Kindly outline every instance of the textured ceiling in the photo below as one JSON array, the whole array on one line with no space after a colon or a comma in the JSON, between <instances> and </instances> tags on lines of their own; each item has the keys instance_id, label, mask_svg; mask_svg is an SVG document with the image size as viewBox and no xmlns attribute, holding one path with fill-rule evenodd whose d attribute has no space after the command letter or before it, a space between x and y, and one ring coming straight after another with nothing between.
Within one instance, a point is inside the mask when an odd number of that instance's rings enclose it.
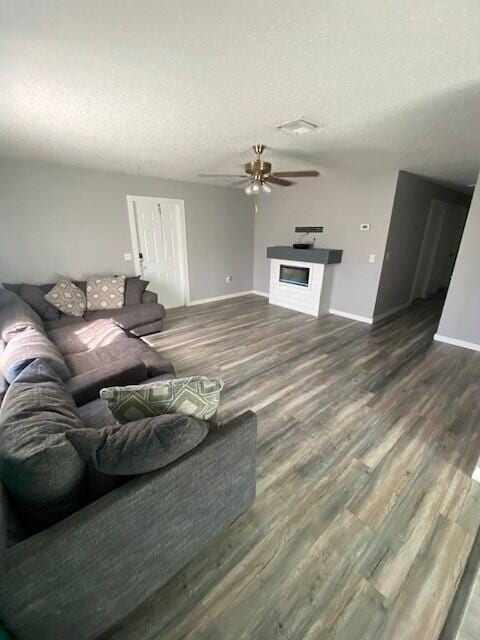
<instances>
[{"instance_id":1,"label":"textured ceiling","mask_svg":"<svg viewBox=\"0 0 480 640\"><path fill-rule=\"evenodd\" d=\"M478 172L480 152L480 3L476 0L247 0L130 0L43 0L39 2L3 0L0 7L0 154L198 181L197 172L237 172L250 155L250 145L257 141L267 144L274 169L315 167L327 175L352 167L400 168L463 185L474 181ZM320 127L307 136L292 137L275 129L281 122L303 116Z\"/></svg>"}]
</instances>

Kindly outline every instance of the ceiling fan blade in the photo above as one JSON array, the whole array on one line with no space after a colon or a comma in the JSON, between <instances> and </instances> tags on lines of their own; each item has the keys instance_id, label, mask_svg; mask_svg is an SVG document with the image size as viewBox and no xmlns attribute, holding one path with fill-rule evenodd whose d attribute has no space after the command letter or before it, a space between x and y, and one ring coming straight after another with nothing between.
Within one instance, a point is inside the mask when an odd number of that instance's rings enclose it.
<instances>
[{"instance_id":1,"label":"ceiling fan blade","mask_svg":"<svg viewBox=\"0 0 480 640\"><path fill-rule=\"evenodd\" d=\"M231 187L235 187L240 186L249 182L250 182L250 178L246 178L235 182L229 185Z\"/></svg>"},{"instance_id":2,"label":"ceiling fan blade","mask_svg":"<svg viewBox=\"0 0 480 640\"><path fill-rule=\"evenodd\" d=\"M319 172L315 170L307 170L303 171L286 171L274 172L272 175L275 177L316 177L321 176Z\"/></svg>"},{"instance_id":3,"label":"ceiling fan blade","mask_svg":"<svg viewBox=\"0 0 480 640\"><path fill-rule=\"evenodd\" d=\"M245 174L197 174L197 177L218 178L245 178L248 176Z\"/></svg>"},{"instance_id":4,"label":"ceiling fan blade","mask_svg":"<svg viewBox=\"0 0 480 640\"><path fill-rule=\"evenodd\" d=\"M282 186L290 186L296 183L293 183L295 182L285 180L274 176L269 176L269 177L265 179L265 181L274 184Z\"/></svg>"}]
</instances>

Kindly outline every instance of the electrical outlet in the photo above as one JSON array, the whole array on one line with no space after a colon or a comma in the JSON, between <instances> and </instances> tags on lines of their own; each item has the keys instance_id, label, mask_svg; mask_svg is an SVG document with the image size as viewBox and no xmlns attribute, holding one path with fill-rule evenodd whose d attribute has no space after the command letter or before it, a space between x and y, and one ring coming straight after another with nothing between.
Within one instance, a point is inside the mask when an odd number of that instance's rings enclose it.
<instances>
[{"instance_id":1,"label":"electrical outlet","mask_svg":"<svg viewBox=\"0 0 480 640\"><path fill-rule=\"evenodd\" d=\"M132 261L132 254L130 253L124 253L124 260L127 261Z\"/></svg>"},{"instance_id":2,"label":"electrical outlet","mask_svg":"<svg viewBox=\"0 0 480 640\"><path fill-rule=\"evenodd\" d=\"M363 231L369 231L370 227L371 226L367 223L362 223L360 226L360 230Z\"/></svg>"},{"instance_id":3,"label":"electrical outlet","mask_svg":"<svg viewBox=\"0 0 480 640\"><path fill-rule=\"evenodd\" d=\"M371 263L375 263L375 260L376 258L375 254L370 254L369 258L369 262Z\"/></svg>"},{"instance_id":4,"label":"electrical outlet","mask_svg":"<svg viewBox=\"0 0 480 640\"><path fill-rule=\"evenodd\" d=\"M225 279L226 284L227 283L231 283L232 281L232 277L231 275L227 275Z\"/></svg>"}]
</instances>

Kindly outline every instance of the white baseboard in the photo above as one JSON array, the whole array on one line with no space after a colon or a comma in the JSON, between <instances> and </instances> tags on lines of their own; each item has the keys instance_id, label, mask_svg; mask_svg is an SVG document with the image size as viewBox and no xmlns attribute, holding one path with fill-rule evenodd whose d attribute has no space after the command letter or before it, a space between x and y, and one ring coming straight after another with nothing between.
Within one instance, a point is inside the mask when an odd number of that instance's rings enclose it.
<instances>
[{"instance_id":1,"label":"white baseboard","mask_svg":"<svg viewBox=\"0 0 480 640\"><path fill-rule=\"evenodd\" d=\"M373 322L376 322L396 313L407 308L411 305L411 301L410 301L396 307L390 309L377 315L374 315L373 320Z\"/></svg>"},{"instance_id":2,"label":"white baseboard","mask_svg":"<svg viewBox=\"0 0 480 640\"><path fill-rule=\"evenodd\" d=\"M264 297L269 297L269 293L264 292L256 290L252 290L252 291L248 293L250 293Z\"/></svg>"},{"instance_id":3,"label":"white baseboard","mask_svg":"<svg viewBox=\"0 0 480 640\"><path fill-rule=\"evenodd\" d=\"M470 349L476 351L480 351L480 344L473 343L441 335L437 333L433 336L435 341L441 342L455 346Z\"/></svg>"},{"instance_id":4,"label":"white baseboard","mask_svg":"<svg viewBox=\"0 0 480 640\"><path fill-rule=\"evenodd\" d=\"M365 323L372 324L373 322L373 318L359 315L353 314L330 308L328 313L335 315L346 318Z\"/></svg>"},{"instance_id":5,"label":"white baseboard","mask_svg":"<svg viewBox=\"0 0 480 640\"><path fill-rule=\"evenodd\" d=\"M190 301L187 306L193 306L212 302L230 299L247 295L254 293L258 293L251 290L246 291L229 294L203 299L198 300ZM258 294L261 295L263 294Z\"/></svg>"}]
</instances>

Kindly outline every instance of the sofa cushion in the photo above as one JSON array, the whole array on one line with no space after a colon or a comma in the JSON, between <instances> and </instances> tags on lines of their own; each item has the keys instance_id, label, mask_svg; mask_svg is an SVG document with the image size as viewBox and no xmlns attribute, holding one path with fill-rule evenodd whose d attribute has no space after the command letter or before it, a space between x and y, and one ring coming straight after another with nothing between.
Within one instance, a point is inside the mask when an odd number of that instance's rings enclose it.
<instances>
[{"instance_id":1,"label":"sofa cushion","mask_svg":"<svg viewBox=\"0 0 480 640\"><path fill-rule=\"evenodd\" d=\"M34 328L25 328L24 330L17 333L10 339L2 354L0 364L0 368L7 381L11 384L17 377L24 368L34 360L38 358L48 361L57 374L63 381L70 377L70 372L62 356L55 345L50 341L44 333Z\"/></svg>"},{"instance_id":2,"label":"sofa cushion","mask_svg":"<svg viewBox=\"0 0 480 640\"><path fill-rule=\"evenodd\" d=\"M118 309L124 307L125 291L125 276L92 276L87 279L86 294L87 310L101 310Z\"/></svg>"},{"instance_id":3,"label":"sofa cushion","mask_svg":"<svg viewBox=\"0 0 480 640\"><path fill-rule=\"evenodd\" d=\"M26 327L35 328L40 331L44 330L43 322L39 315L15 293L4 289L0 289L0 339L7 344L11 338L19 332L23 331Z\"/></svg>"},{"instance_id":4,"label":"sofa cushion","mask_svg":"<svg viewBox=\"0 0 480 640\"><path fill-rule=\"evenodd\" d=\"M58 320L46 321L44 323L45 330L48 332L55 329L59 328L76 326L88 324L83 317L75 316L70 316L65 314L61 314Z\"/></svg>"},{"instance_id":5,"label":"sofa cushion","mask_svg":"<svg viewBox=\"0 0 480 640\"><path fill-rule=\"evenodd\" d=\"M174 369L170 362L166 361L162 356L140 340L126 337L124 334L123 339L116 340L111 344L81 353L69 354L65 355L65 360L72 374L77 375L97 368L108 362L135 358L141 360L147 368L148 377L168 373L175 373Z\"/></svg>"},{"instance_id":6,"label":"sofa cushion","mask_svg":"<svg viewBox=\"0 0 480 640\"><path fill-rule=\"evenodd\" d=\"M48 302L45 298L45 293L41 287L28 284L22 284L20 287L19 294L23 301L30 305L39 315L44 320L57 320L60 316L60 311Z\"/></svg>"},{"instance_id":7,"label":"sofa cushion","mask_svg":"<svg viewBox=\"0 0 480 640\"><path fill-rule=\"evenodd\" d=\"M82 317L85 312L86 306L86 300L84 292L67 278L60 276L57 281L54 287L45 295L45 299L55 307L67 315L78 317Z\"/></svg>"},{"instance_id":8,"label":"sofa cushion","mask_svg":"<svg viewBox=\"0 0 480 640\"><path fill-rule=\"evenodd\" d=\"M140 275L135 277L130 277L126 278L125 287L125 306L138 305L142 303L142 297L145 290L149 283L149 282L140 278Z\"/></svg>"},{"instance_id":9,"label":"sofa cushion","mask_svg":"<svg viewBox=\"0 0 480 640\"><path fill-rule=\"evenodd\" d=\"M209 378L201 376L194 376L190 377L174 379L158 383L147 382L141 385L105 388L101 390L100 397L105 400L116 419L122 424L134 420L166 414L178 413L195 417L203 420L207 420L214 416L218 408L223 382L217 378Z\"/></svg>"},{"instance_id":10,"label":"sofa cushion","mask_svg":"<svg viewBox=\"0 0 480 640\"><path fill-rule=\"evenodd\" d=\"M107 403L100 398L96 399L81 406L77 407L77 413L85 427L90 428L100 428L114 424L119 424L109 409Z\"/></svg>"},{"instance_id":11,"label":"sofa cushion","mask_svg":"<svg viewBox=\"0 0 480 640\"><path fill-rule=\"evenodd\" d=\"M146 473L165 466L169 464L197 446L207 436L209 429L205 422L183 415L164 415L113 426L105 427L101 429L88 429L70 430L66 435L82 459L103 473L118 475L132 475Z\"/></svg>"},{"instance_id":12,"label":"sofa cushion","mask_svg":"<svg viewBox=\"0 0 480 640\"><path fill-rule=\"evenodd\" d=\"M138 326L139 327L132 328L128 330L129 334L135 337L140 337L150 335L156 333L161 332L163 328L163 320L157 320L157 321Z\"/></svg>"},{"instance_id":13,"label":"sofa cushion","mask_svg":"<svg viewBox=\"0 0 480 640\"><path fill-rule=\"evenodd\" d=\"M129 340L123 330L111 320L105 319L101 319L92 322L70 325L53 329L48 331L48 336L63 355L79 353L109 345L118 340L123 341Z\"/></svg>"},{"instance_id":14,"label":"sofa cushion","mask_svg":"<svg viewBox=\"0 0 480 640\"><path fill-rule=\"evenodd\" d=\"M76 413L74 404L63 383L48 362L37 359L24 369L7 391L0 412L0 454L2 462L2 481L14 498L16 505L29 520L32 525L47 526L64 517L78 508L82 502L85 465L64 434L69 430L84 427Z\"/></svg>"},{"instance_id":15,"label":"sofa cushion","mask_svg":"<svg viewBox=\"0 0 480 640\"><path fill-rule=\"evenodd\" d=\"M66 387L77 405L81 405L94 400L99 397L100 391L103 387L114 385L122 385L138 383L144 381L147 377L147 370L144 363L137 359L128 359L118 360L108 363L106 363L102 366L79 375L74 376L67 381Z\"/></svg>"},{"instance_id":16,"label":"sofa cushion","mask_svg":"<svg viewBox=\"0 0 480 640\"><path fill-rule=\"evenodd\" d=\"M162 304L142 304L137 306L127 306L120 309L95 311L87 311L84 318L89 321L101 318L112 318L116 324L126 330L132 329L138 326L159 320L162 320L165 315L165 310Z\"/></svg>"}]
</instances>

